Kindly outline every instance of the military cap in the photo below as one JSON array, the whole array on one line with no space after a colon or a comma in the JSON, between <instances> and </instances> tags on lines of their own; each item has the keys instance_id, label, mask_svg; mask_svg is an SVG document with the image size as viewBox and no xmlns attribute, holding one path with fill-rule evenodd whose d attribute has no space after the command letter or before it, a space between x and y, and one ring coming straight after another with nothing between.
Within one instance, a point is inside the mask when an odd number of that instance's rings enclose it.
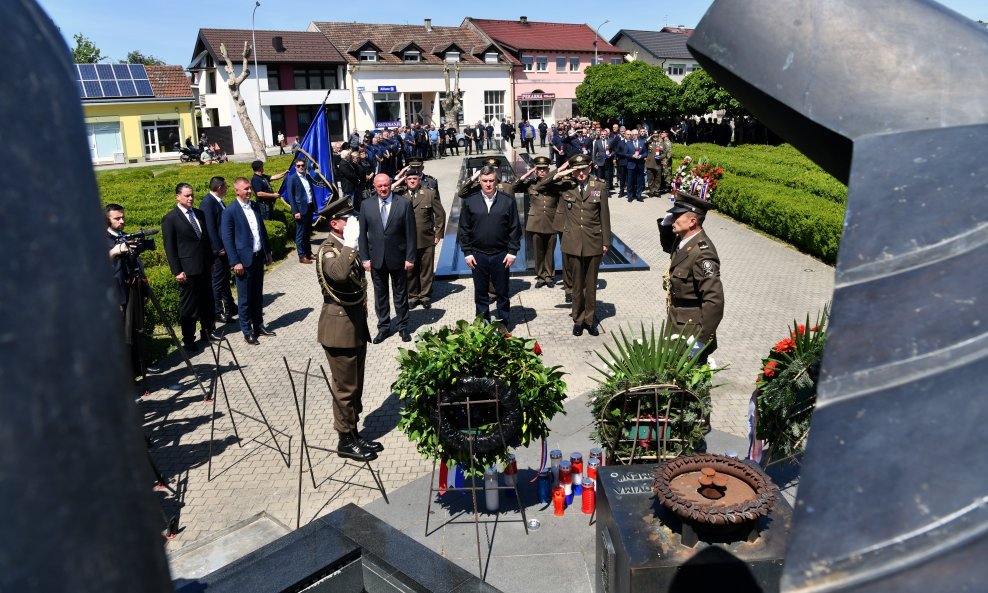
<instances>
[{"instance_id":1,"label":"military cap","mask_svg":"<svg viewBox=\"0 0 988 593\"><path fill-rule=\"evenodd\" d=\"M533 159L534 166L538 168L548 168L551 164L551 159L546 156L538 156Z\"/></svg>"},{"instance_id":2,"label":"military cap","mask_svg":"<svg viewBox=\"0 0 988 593\"><path fill-rule=\"evenodd\" d=\"M254 160L251 164L251 168L253 171L257 171L263 168L264 163L260 160Z\"/></svg>"},{"instance_id":3,"label":"military cap","mask_svg":"<svg viewBox=\"0 0 988 593\"><path fill-rule=\"evenodd\" d=\"M592 162L589 156L581 154L577 154L568 160L570 170L571 169L576 170L584 168L589 168Z\"/></svg>"},{"instance_id":4,"label":"military cap","mask_svg":"<svg viewBox=\"0 0 988 593\"><path fill-rule=\"evenodd\" d=\"M490 157L485 160L483 164L495 167L499 167L501 163L500 160L495 157Z\"/></svg>"},{"instance_id":5,"label":"military cap","mask_svg":"<svg viewBox=\"0 0 988 593\"><path fill-rule=\"evenodd\" d=\"M424 161L419 158L411 158L408 162L408 167L411 169L422 169L424 166Z\"/></svg>"},{"instance_id":6,"label":"military cap","mask_svg":"<svg viewBox=\"0 0 988 593\"><path fill-rule=\"evenodd\" d=\"M676 199L672 208L667 212L673 214L677 214L685 212L692 212L696 214L703 215L709 210L713 208L713 204L709 201L703 200L684 191L681 190L676 193Z\"/></svg>"},{"instance_id":7,"label":"military cap","mask_svg":"<svg viewBox=\"0 0 988 593\"><path fill-rule=\"evenodd\" d=\"M342 197L329 201L317 214L330 220L345 218L353 212L353 206L349 199Z\"/></svg>"}]
</instances>

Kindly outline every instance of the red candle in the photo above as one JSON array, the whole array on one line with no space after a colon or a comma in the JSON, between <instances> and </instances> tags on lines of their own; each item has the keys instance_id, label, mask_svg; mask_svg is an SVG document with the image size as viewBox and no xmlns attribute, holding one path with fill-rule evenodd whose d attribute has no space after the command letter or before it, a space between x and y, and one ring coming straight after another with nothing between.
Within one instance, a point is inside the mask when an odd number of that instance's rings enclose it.
<instances>
[{"instance_id":1,"label":"red candle","mask_svg":"<svg viewBox=\"0 0 988 593\"><path fill-rule=\"evenodd\" d=\"M595 481L589 478L583 482L582 501L582 512L585 514L593 514L595 507Z\"/></svg>"},{"instance_id":2,"label":"red candle","mask_svg":"<svg viewBox=\"0 0 988 593\"><path fill-rule=\"evenodd\" d=\"M562 487L555 487L553 492L554 516L563 516L565 511L565 494Z\"/></svg>"}]
</instances>

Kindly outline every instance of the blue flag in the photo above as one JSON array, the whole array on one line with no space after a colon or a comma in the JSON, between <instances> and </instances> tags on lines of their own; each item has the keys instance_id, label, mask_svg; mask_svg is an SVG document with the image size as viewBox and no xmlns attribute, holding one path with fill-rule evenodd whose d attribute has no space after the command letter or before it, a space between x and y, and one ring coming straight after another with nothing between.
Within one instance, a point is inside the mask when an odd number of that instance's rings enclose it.
<instances>
[{"instance_id":1,"label":"blue flag","mask_svg":"<svg viewBox=\"0 0 988 593\"><path fill-rule=\"evenodd\" d=\"M313 196L317 212L324 207L332 194L330 188L334 182L332 164L332 149L325 122L325 105L322 105L310 125L295 154L293 161L302 158L306 159L309 174L315 181L325 184L325 187L312 186ZM288 187L290 178L296 174L294 167L289 167L289 172L281 186L279 193L287 201L286 191Z\"/></svg>"}]
</instances>

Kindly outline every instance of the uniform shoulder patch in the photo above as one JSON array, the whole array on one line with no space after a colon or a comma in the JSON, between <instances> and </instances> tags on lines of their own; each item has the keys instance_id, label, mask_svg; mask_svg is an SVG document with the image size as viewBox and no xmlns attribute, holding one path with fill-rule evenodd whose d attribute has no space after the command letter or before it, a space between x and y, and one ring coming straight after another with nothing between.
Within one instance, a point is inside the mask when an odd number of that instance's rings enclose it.
<instances>
[{"instance_id":1,"label":"uniform shoulder patch","mask_svg":"<svg viewBox=\"0 0 988 593\"><path fill-rule=\"evenodd\" d=\"M701 240L697 244L699 248L704 249L708 247L708 243L705 241Z\"/></svg>"},{"instance_id":2,"label":"uniform shoulder patch","mask_svg":"<svg viewBox=\"0 0 988 593\"><path fill-rule=\"evenodd\" d=\"M331 258L335 257L335 253L331 251L326 251L324 255L325 258Z\"/></svg>"},{"instance_id":3,"label":"uniform shoulder patch","mask_svg":"<svg viewBox=\"0 0 988 593\"><path fill-rule=\"evenodd\" d=\"M703 277L707 278L717 276L719 276L719 267L718 263L713 260L708 259L700 262L700 265L702 272Z\"/></svg>"}]
</instances>

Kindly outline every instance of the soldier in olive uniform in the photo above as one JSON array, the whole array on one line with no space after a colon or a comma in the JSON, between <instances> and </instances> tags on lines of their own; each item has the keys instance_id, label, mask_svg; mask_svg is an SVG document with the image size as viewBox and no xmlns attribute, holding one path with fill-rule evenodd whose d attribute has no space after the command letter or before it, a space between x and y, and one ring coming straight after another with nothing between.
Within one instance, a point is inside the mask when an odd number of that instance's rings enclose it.
<instances>
[{"instance_id":1,"label":"soldier in olive uniform","mask_svg":"<svg viewBox=\"0 0 988 593\"><path fill-rule=\"evenodd\" d=\"M447 216L436 191L423 187L418 168L408 168L404 174L398 177L392 187L393 192L408 199L412 206L416 227L416 255L415 266L406 272L410 308L420 305L427 309L431 309L431 291L435 273L434 268L435 247L441 239Z\"/></svg>"},{"instance_id":2,"label":"soldier in olive uniform","mask_svg":"<svg viewBox=\"0 0 988 593\"><path fill-rule=\"evenodd\" d=\"M647 147L647 154L645 164L648 177L647 182L647 190L650 197L659 197L662 183L662 163L664 146L663 145L659 133L655 131L650 138Z\"/></svg>"},{"instance_id":3,"label":"soldier in olive uniform","mask_svg":"<svg viewBox=\"0 0 988 593\"><path fill-rule=\"evenodd\" d=\"M700 361L704 361L717 348L716 330L723 316L724 304L723 286L720 277L720 263L716 249L702 227L706 213L711 207L710 203L680 191L676 201L665 218L659 220L660 242L664 251L671 253L668 284L668 331L695 337L693 352L702 350Z\"/></svg>"},{"instance_id":4,"label":"soldier in olive uniform","mask_svg":"<svg viewBox=\"0 0 988 593\"><path fill-rule=\"evenodd\" d=\"M556 230L553 224L559 196L552 193L539 191L534 185L549 176L550 157L542 156L533 158L534 166L518 180L517 191L526 191L529 199L529 207L525 230L531 234L531 239L534 249L534 257L536 272L535 289L544 286L552 287L555 283L554 252L556 241Z\"/></svg>"},{"instance_id":5,"label":"soldier in olive uniform","mask_svg":"<svg viewBox=\"0 0 988 593\"><path fill-rule=\"evenodd\" d=\"M606 182L589 176L591 160L587 155L577 154L564 164L555 174L536 184L536 190L557 194L559 199L554 220L556 228L562 228L561 249L572 279L572 303L573 335L580 336L586 330L591 336L599 335L595 317L597 277L603 254L607 252L611 241L610 223Z\"/></svg>"},{"instance_id":6,"label":"soldier in olive uniform","mask_svg":"<svg viewBox=\"0 0 988 593\"><path fill-rule=\"evenodd\" d=\"M316 269L324 300L318 324L318 340L324 348L331 374L333 393L334 426L339 435L337 454L341 457L363 461L373 461L384 447L379 443L366 440L359 434L357 428L362 407L362 396L367 342L370 338L367 320L365 272L357 252L359 229L357 224L348 225L347 217L353 209L348 200L341 198L327 204L318 214L330 220L331 231L320 247L316 261Z\"/></svg>"},{"instance_id":7,"label":"soldier in olive uniform","mask_svg":"<svg viewBox=\"0 0 988 593\"><path fill-rule=\"evenodd\" d=\"M669 138L668 132L663 131L660 135L663 148L661 161L663 186L659 191L670 191L672 187L673 174L674 174L671 164L672 154L672 143Z\"/></svg>"},{"instance_id":8,"label":"soldier in olive uniform","mask_svg":"<svg viewBox=\"0 0 988 593\"><path fill-rule=\"evenodd\" d=\"M416 171L419 173L420 181L420 185L424 188L432 190L435 192L436 200L440 201L441 197L437 179L433 176L429 175L424 172L424 161L418 158L413 157L409 161L407 166L401 173L408 171Z\"/></svg>"}]
</instances>

